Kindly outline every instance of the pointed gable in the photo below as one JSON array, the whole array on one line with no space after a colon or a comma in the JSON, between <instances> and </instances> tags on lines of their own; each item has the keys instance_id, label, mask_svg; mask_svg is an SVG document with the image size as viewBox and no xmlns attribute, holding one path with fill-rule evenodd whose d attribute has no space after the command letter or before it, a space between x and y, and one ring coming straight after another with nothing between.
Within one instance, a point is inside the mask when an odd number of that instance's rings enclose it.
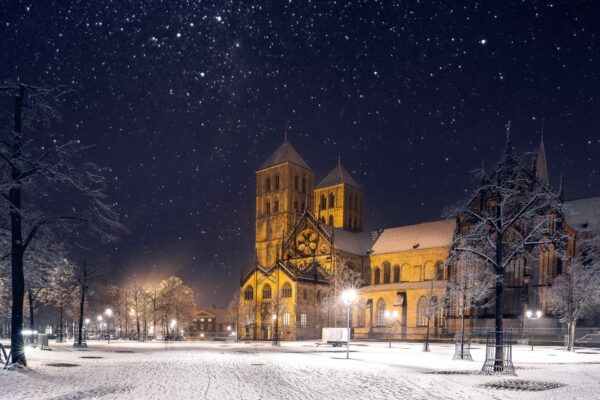
<instances>
[{"instance_id":1,"label":"pointed gable","mask_svg":"<svg viewBox=\"0 0 600 400\"><path fill-rule=\"evenodd\" d=\"M260 166L259 170L265 169L271 167L288 162L295 164L303 168L310 170L310 167L293 147L286 139L268 159Z\"/></svg>"},{"instance_id":2,"label":"pointed gable","mask_svg":"<svg viewBox=\"0 0 600 400\"><path fill-rule=\"evenodd\" d=\"M339 162L317 186L316 189L338 185L344 183L355 187L361 190L361 187L347 170Z\"/></svg>"}]
</instances>

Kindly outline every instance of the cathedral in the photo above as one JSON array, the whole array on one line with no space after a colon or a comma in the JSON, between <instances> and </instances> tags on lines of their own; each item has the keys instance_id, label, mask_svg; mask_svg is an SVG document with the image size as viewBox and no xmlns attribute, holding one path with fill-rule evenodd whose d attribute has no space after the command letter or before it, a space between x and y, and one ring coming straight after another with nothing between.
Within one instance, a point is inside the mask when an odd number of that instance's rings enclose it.
<instances>
[{"instance_id":1,"label":"cathedral","mask_svg":"<svg viewBox=\"0 0 600 400\"><path fill-rule=\"evenodd\" d=\"M351 322L354 337L368 339L421 339L427 330L432 337L448 337L457 331L457 315L448 307L437 307L432 315L430 305L432 300L440 301L445 296L451 269L447 262L457 230L457 221L442 220L365 232L365 194L362 187L339 161L323 179L316 182L314 172L287 139L256 170L255 262L243 271L240 281L239 337L257 340L299 340L320 338L322 327L346 327L346 307L339 302L340 283L348 270L356 280L358 296L352 307ZM546 309L544 293L564 267L561 262L552 252L540 250L538 254L511 266L506 277L504 311L506 326L523 329L525 309L539 308L544 312L544 323L550 327L559 326ZM600 196L564 202L565 218L561 228L569 234L571 247L578 236L600 229ZM544 144L542 139L534 161L525 171L538 184L549 186ZM470 330L493 326L493 310L478 310L469 316Z\"/></svg>"}]
</instances>

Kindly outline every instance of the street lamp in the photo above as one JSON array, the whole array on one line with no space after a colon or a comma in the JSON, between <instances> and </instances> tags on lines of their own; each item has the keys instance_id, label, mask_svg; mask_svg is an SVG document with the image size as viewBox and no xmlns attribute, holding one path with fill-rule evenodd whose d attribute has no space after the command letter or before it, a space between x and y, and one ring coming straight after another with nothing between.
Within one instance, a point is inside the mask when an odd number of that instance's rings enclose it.
<instances>
[{"instance_id":1,"label":"street lamp","mask_svg":"<svg viewBox=\"0 0 600 400\"><path fill-rule=\"evenodd\" d=\"M113 312L111 308L107 308L105 311L105 313L107 316L107 328L108 340L108 344L110 344L110 325L109 327L110 318L112 317L113 313Z\"/></svg>"},{"instance_id":2,"label":"street lamp","mask_svg":"<svg viewBox=\"0 0 600 400\"><path fill-rule=\"evenodd\" d=\"M533 321L538 320L542 317L543 314L542 311L538 310L534 313L530 310L529 309L526 313L527 318L531 320L532 320L531 334L530 337L531 351L535 350L534 349L534 341L533 343L534 335L534 326L535 328Z\"/></svg>"},{"instance_id":3,"label":"street lamp","mask_svg":"<svg viewBox=\"0 0 600 400\"><path fill-rule=\"evenodd\" d=\"M390 321L390 329L389 344L389 348L393 347L392 346L392 331L395 324L400 322L398 319L399 314L397 310L392 311L386 310L385 309L384 315L386 320Z\"/></svg>"},{"instance_id":4,"label":"street lamp","mask_svg":"<svg viewBox=\"0 0 600 400\"><path fill-rule=\"evenodd\" d=\"M347 306L347 359L349 359L349 350L351 333L350 320L350 313L351 307L353 302L356 297L356 290L348 289L343 291L341 295L343 303Z\"/></svg>"}]
</instances>

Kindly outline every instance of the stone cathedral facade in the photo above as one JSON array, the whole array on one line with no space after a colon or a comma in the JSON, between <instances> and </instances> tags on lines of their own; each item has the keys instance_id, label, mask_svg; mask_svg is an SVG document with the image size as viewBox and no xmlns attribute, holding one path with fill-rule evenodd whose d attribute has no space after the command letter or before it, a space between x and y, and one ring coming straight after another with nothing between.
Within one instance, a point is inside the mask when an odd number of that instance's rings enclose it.
<instances>
[{"instance_id":1,"label":"stone cathedral facade","mask_svg":"<svg viewBox=\"0 0 600 400\"><path fill-rule=\"evenodd\" d=\"M362 187L339 161L325 177L317 181L313 170L286 139L256 171L255 262L244 270L240 281L239 338L297 340L320 338L322 327L346 326L346 308L338 303L337 283L343 271L350 270L360 279L359 297L352 308L353 335L358 338L420 338L428 327L433 337L453 335L457 328L457 317L446 307L440 307L435 316L427 318L425 310L431 298L440 299L444 297L451 268L446 265L456 229L456 222L443 220L365 232L365 194ZM507 275L505 312L506 326L523 327L525 310L534 306L545 311L544 292L565 266L549 251L514 265ZM562 228L573 238L600 228L600 196L564 202L566 214ZM549 185L543 139L529 173L540 183ZM470 329L493 325L493 309L491 314L483 311L469 317ZM550 316L546 323L556 323Z\"/></svg>"}]
</instances>

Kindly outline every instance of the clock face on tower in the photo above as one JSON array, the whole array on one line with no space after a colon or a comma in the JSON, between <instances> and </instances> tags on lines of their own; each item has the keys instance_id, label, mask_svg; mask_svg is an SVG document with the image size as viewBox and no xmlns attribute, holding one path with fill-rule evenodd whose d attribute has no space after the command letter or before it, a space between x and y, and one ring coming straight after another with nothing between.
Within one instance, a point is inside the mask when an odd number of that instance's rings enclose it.
<instances>
[{"instance_id":1,"label":"clock face on tower","mask_svg":"<svg viewBox=\"0 0 600 400\"><path fill-rule=\"evenodd\" d=\"M311 229L305 229L297 235L296 240L296 247L299 253L304 256L308 256L314 254L317 247L318 237L317 233Z\"/></svg>"}]
</instances>

